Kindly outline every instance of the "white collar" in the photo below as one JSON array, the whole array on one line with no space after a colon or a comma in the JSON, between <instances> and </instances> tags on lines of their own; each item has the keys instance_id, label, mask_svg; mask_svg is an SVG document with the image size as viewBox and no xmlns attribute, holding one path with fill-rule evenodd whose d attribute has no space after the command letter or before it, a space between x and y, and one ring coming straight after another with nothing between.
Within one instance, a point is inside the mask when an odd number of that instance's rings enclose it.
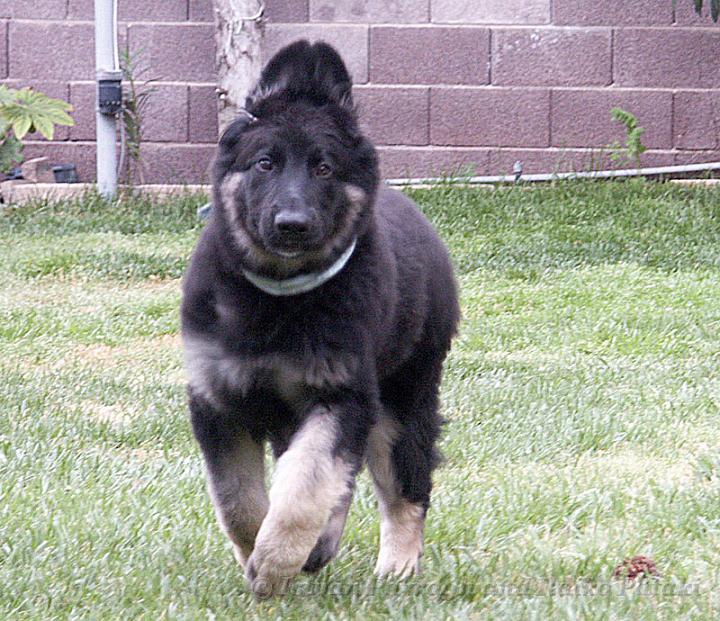
<instances>
[{"instance_id":1,"label":"white collar","mask_svg":"<svg viewBox=\"0 0 720 621\"><path fill-rule=\"evenodd\" d=\"M254 285L266 293L275 296L292 296L312 290L322 285L342 270L351 256L356 246L357 239L353 239L350 245L330 267L321 272L313 272L282 280L277 280L262 276L244 269L243 275Z\"/></svg>"}]
</instances>

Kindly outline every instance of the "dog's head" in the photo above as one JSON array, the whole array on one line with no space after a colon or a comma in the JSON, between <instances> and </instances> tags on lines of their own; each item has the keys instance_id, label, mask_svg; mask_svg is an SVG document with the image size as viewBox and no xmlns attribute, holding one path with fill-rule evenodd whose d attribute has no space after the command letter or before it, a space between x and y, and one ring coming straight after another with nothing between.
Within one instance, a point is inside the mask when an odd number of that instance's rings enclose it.
<instances>
[{"instance_id":1,"label":"dog's head","mask_svg":"<svg viewBox=\"0 0 720 621\"><path fill-rule=\"evenodd\" d=\"M258 84L247 99L246 109L225 131L220 141L214 172L214 199L220 223L229 234L228 239L240 252L245 267L270 275L285 275L330 264L367 228L378 182L377 156L373 147L359 130L351 92L351 79L338 53L327 44L298 41L283 49L271 59L263 71Z\"/></svg>"}]
</instances>

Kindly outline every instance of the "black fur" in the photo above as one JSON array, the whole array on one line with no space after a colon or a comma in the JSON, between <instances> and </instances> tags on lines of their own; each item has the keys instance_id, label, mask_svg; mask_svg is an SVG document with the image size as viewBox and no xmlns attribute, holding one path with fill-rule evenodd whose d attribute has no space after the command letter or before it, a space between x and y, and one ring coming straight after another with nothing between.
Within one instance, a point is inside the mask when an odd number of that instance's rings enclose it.
<instances>
[{"instance_id":1,"label":"black fur","mask_svg":"<svg viewBox=\"0 0 720 621\"><path fill-rule=\"evenodd\" d=\"M189 386L193 428L208 465L217 462L239 430L247 430L257 441L270 440L277 456L282 454L307 412L319 404L328 405L341 424L334 450L360 468L370 428L383 412L393 417L401 431L391 453L398 485L404 498L428 508L432 471L438 462L435 444L439 432L438 395L442 364L456 329L459 311L451 265L443 244L416 206L404 195L380 186L376 150L359 131L351 94L351 80L339 56L328 44L298 41L270 60L242 115L222 134L214 170L214 213L203 232L184 281L182 315L183 338L217 345L224 356L240 365L263 356L296 363L301 368L320 368L321 381L305 383L289 397L279 388L272 370L257 370L241 389L227 378L211 379L210 395L198 395L198 386ZM344 268L328 282L309 292L281 298L264 293L245 278L243 270L278 279L328 268L356 237L357 247ZM321 538L305 568L316 571L334 554L337 540L324 544ZM288 234L277 228L280 212L301 220L303 231Z\"/></svg>"}]
</instances>

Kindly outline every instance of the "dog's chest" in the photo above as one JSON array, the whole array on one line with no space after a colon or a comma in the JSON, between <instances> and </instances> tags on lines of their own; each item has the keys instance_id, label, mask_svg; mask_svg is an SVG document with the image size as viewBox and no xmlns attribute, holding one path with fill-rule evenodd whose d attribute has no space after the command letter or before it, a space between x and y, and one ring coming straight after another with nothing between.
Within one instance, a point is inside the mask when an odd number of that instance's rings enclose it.
<instances>
[{"instance_id":1,"label":"dog's chest","mask_svg":"<svg viewBox=\"0 0 720 621\"><path fill-rule=\"evenodd\" d=\"M314 354L303 357L279 353L257 354L240 354L230 351L216 340L185 337L184 341L185 363L189 383L192 389L217 405L221 405L225 398L235 399L246 397L254 391L271 392L292 407L297 406L304 402L310 392L325 389L338 388L350 382L354 371L354 365L349 357Z\"/></svg>"}]
</instances>

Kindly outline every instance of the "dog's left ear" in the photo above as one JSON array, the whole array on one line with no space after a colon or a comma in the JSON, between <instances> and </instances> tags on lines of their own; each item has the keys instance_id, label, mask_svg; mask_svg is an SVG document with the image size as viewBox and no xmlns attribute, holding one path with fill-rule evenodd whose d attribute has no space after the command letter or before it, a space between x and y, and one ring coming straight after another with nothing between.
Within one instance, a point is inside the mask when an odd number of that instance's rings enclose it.
<instances>
[{"instance_id":1,"label":"dog's left ear","mask_svg":"<svg viewBox=\"0 0 720 621\"><path fill-rule=\"evenodd\" d=\"M305 100L319 106L332 103L353 112L352 81L346 67L337 51L327 43L319 42L312 44L305 40L300 40L280 50L269 62L263 71L258 84L248 97L246 104L247 111L262 117L264 112L271 111L299 100Z\"/></svg>"}]
</instances>

